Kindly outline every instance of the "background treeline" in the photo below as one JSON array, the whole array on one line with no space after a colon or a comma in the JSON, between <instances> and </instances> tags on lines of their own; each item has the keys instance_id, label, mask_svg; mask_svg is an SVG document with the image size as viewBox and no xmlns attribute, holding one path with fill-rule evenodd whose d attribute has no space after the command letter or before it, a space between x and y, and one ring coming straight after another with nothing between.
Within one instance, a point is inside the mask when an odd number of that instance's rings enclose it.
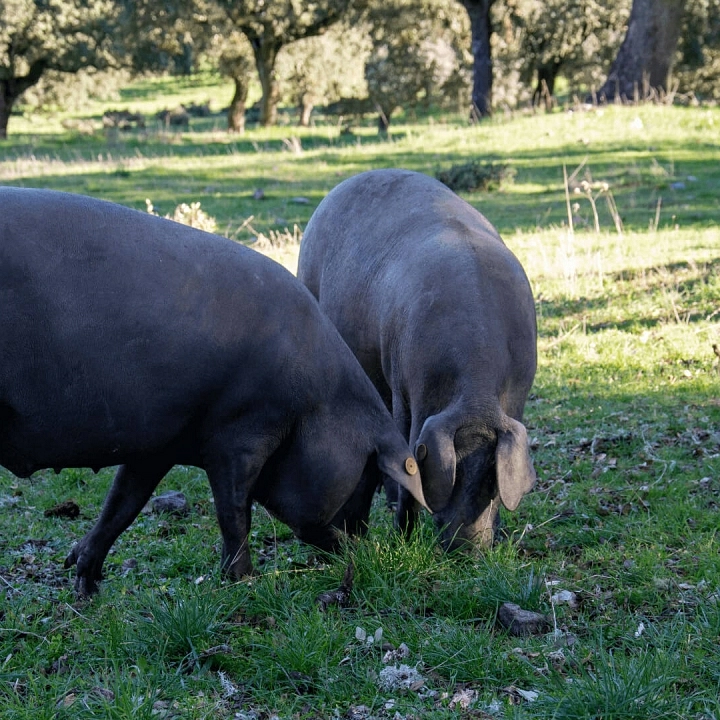
<instances>
[{"instance_id":1,"label":"background treeline","mask_svg":"<svg viewBox=\"0 0 720 720\"><path fill-rule=\"evenodd\" d=\"M279 105L297 107L300 124L309 124L313 107L324 106L344 114L377 113L380 131L386 131L395 111L432 105L465 111L477 117L500 109L529 104L553 107L559 96L586 101L680 97L693 101L716 101L720 96L720 0L335 0L304 2L297 0L98 0L4 0L0 5L0 137L5 137L12 110L79 106L88 95L110 93L136 73L190 74L199 70L218 71L233 80L236 93L228 110L228 130L243 132L249 102L258 94L257 119L263 125L275 124Z\"/></svg>"}]
</instances>

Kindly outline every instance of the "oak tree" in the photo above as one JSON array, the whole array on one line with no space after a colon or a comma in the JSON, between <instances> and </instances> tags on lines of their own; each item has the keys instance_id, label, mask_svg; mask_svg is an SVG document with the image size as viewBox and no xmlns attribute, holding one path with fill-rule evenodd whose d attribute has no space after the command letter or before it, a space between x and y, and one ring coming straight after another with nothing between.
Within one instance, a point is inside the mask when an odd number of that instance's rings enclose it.
<instances>
[{"instance_id":1,"label":"oak tree","mask_svg":"<svg viewBox=\"0 0 720 720\"><path fill-rule=\"evenodd\" d=\"M433 102L441 105L445 94L455 100L462 93L466 63L464 47L469 36L467 17L458 5L440 0L382 0L372 3L366 16L373 48L365 66L369 97L379 113L378 129L382 134L386 133L394 111L401 107L406 109ZM467 99L462 104L467 107Z\"/></svg>"},{"instance_id":2,"label":"oak tree","mask_svg":"<svg viewBox=\"0 0 720 720\"><path fill-rule=\"evenodd\" d=\"M278 63L278 76L282 86L282 99L298 108L298 125L309 126L312 110L317 105L326 105L340 101L344 98L358 98L367 96L367 86L364 73L365 64L371 50L371 41L365 24L344 20L329 28L325 34L303 39L285 46L279 54Z\"/></svg>"},{"instance_id":3,"label":"oak tree","mask_svg":"<svg viewBox=\"0 0 720 720\"><path fill-rule=\"evenodd\" d=\"M599 99L608 101L641 99L653 92L665 92L668 88L668 78L673 63L681 29L686 0L633 0L626 35L614 61L606 81L597 94Z\"/></svg>"},{"instance_id":4,"label":"oak tree","mask_svg":"<svg viewBox=\"0 0 720 720\"><path fill-rule=\"evenodd\" d=\"M118 16L117 5L111 0L6 0L0 4L0 138L7 137L8 124L13 108L22 94L38 83L47 72L75 73L86 67L105 68L114 63L113 36Z\"/></svg>"},{"instance_id":5,"label":"oak tree","mask_svg":"<svg viewBox=\"0 0 720 720\"><path fill-rule=\"evenodd\" d=\"M514 88L515 96L528 95L526 88L532 86L531 100L533 105L544 103L548 109L554 105L557 79L561 76L565 79L569 90L580 91L598 87L605 78L604 73L618 51L630 11L631 0L616 0L609 2L602 0L497 0L493 7L493 21L497 29L493 36L493 52L497 73L495 88L510 102L509 94ZM519 87L512 88L513 79Z\"/></svg>"},{"instance_id":6,"label":"oak tree","mask_svg":"<svg viewBox=\"0 0 720 720\"><path fill-rule=\"evenodd\" d=\"M243 33L250 42L262 90L260 121L261 125L274 125L277 118L277 108L280 98L280 88L276 68L278 54L285 45L301 39L322 34L333 24L340 21L350 8L354 0L218 0L218 5L224 9L235 28Z\"/></svg>"}]
</instances>

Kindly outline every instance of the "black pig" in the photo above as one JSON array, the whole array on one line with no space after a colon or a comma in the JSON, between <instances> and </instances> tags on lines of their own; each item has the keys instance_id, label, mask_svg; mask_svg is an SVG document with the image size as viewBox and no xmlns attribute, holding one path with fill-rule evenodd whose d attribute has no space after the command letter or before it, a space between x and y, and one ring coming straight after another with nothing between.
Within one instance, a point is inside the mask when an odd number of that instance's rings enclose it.
<instances>
[{"instance_id":1,"label":"black pig","mask_svg":"<svg viewBox=\"0 0 720 720\"><path fill-rule=\"evenodd\" d=\"M536 322L533 296L523 268L485 217L439 182L422 174L400 170L381 170L362 173L341 183L321 202L305 230L300 251L298 277L310 288L376 385L419 461L424 494L446 548L467 544L491 544L500 504L513 511L535 482L526 430L520 419L536 371ZM401 488L397 523L406 530L412 527L418 509L413 498Z\"/></svg>"},{"instance_id":2,"label":"black pig","mask_svg":"<svg viewBox=\"0 0 720 720\"><path fill-rule=\"evenodd\" d=\"M77 564L76 589L81 596L96 591L105 557L118 536L132 523L164 475L177 463L197 466L208 472L223 540L222 567L236 578L252 570L247 544L252 501L259 501L304 540L326 549L334 548L339 530L362 532L380 473L388 475L423 501L417 468L406 443L371 382L310 293L283 267L246 247L183 225L102 201L67 193L0 187L0 464L22 478L41 468L120 466L97 523L68 555L66 566Z\"/></svg>"}]
</instances>

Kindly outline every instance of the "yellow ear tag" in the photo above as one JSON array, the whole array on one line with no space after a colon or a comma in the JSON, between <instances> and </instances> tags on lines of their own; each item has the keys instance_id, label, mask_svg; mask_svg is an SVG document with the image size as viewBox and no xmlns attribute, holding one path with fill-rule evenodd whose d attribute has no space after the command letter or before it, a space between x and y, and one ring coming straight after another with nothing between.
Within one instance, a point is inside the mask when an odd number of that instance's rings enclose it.
<instances>
[{"instance_id":1,"label":"yellow ear tag","mask_svg":"<svg viewBox=\"0 0 720 720\"><path fill-rule=\"evenodd\" d=\"M408 457L405 462L405 468L406 472L410 475L415 475L418 471L418 467L416 462L413 457Z\"/></svg>"}]
</instances>

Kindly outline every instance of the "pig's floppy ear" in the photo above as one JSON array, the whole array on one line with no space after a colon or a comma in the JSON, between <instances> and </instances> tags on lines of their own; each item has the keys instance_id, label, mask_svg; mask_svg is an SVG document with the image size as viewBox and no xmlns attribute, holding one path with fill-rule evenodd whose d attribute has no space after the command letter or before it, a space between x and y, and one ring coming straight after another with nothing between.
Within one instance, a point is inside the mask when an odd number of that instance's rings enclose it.
<instances>
[{"instance_id":1,"label":"pig's floppy ear","mask_svg":"<svg viewBox=\"0 0 720 720\"><path fill-rule=\"evenodd\" d=\"M392 452L379 452L377 456L378 469L393 480L397 482L404 488L424 507L429 510L428 504L424 496L421 477L417 463L413 457L409 455L406 446L405 453L401 456Z\"/></svg>"},{"instance_id":2,"label":"pig's floppy ear","mask_svg":"<svg viewBox=\"0 0 720 720\"><path fill-rule=\"evenodd\" d=\"M536 481L536 474L530 457L527 433L523 424L507 416L504 419L504 428L498 430L498 439L496 453L496 471L499 494L503 506L511 511L515 510L523 496L532 489Z\"/></svg>"},{"instance_id":3,"label":"pig's floppy ear","mask_svg":"<svg viewBox=\"0 0 720 720\"><path fill-rule=\"evenodd\" d=\"M415 455L419 463L421 472L424 492L430 509L434 512L439 511L447 505L450 499L455 482L456 468L456 457L454 443L454 433L449 432L447 427L440 416L435 415L428 418L423 425L414 448Z\"/></svg>"}]
</instances>

